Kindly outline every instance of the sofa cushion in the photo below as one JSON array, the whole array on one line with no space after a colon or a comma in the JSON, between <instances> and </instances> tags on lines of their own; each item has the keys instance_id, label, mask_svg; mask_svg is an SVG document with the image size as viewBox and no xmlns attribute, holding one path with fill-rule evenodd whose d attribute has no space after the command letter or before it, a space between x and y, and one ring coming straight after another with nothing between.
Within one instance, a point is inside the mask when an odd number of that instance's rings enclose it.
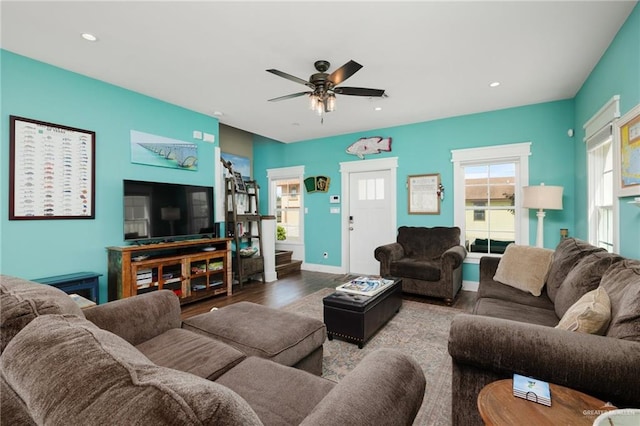
<instances>
[{"instance_id":1,"label":"sofa cushion","mask_svg":"<svg viewBox=\"0 0 640 426\"><path fill-rule=\"evenodd\" d=\"M153 362L158 365L190 373L209 380L214 380L247 357L244 354L230 346L206 336L187 330L176 328L167 331L135 347L139 350Z\"/></svg>"},{"instance_id":2,"label":"sofa cushion","mask_svg":"<svg viewBox=\"0 0 640 426\"><path fill-rule=\"evenodd\" d=\"M417 258L410 258L407 257L391 263L390 272L391 276L415 279L419 280L430 281L439 281L441 274L441 262L437 260L429 260Z\"/></svg>"},{"instance_id":3,"label":"sofa cushion","mask_svg":"<svg viewBox=\"0 0 640 426\"><path fill-rule=\"evenodd\" d=\"M101 329L85 319L68 315L45 315L35 319L13 338L0 358L1 370L6 382L24 403L35 422L40 424L157 424L187 425L200 424L245 424L256 425L261 424L252 408L234 392L220 385L193 375L155 365L126 341L116 335Z\"/></svg>"},{"instance_id":4,"label":"sofa cushion","mask_svg":"<svg viewBox=\"0 0 640 426\"><path fill-rule=\"evenodd\" d=\"M611 309L610 300L606 292L603 288L599 287L586 293L568 309L560 321L556 328L560 329L585 333L603 335L608 326L611 316Z\"/></svg>"},{"instance_id":5,"label":"sofa cushion","mask_svg":"<svg viewBox=\"0 0 640 426\"><path fill-rule=\"evenodd\" d=\"M591 253L582 258L578 262L569 272L563 282L557 290L554 304L556 313L561 318L573 304L585 294L597 288L600 284L602 276L613 263L620 261L622 257L604 251Z\"/></svg>"},{"instance_id":6,"label":"sofa cushion","mask_svg":"<svg viewBox=\"0 0 640 426\"><path fill-rule=\"evenodd\" d=\"M556 326L559 320L553 309L546 309L518 303L510 301L487 298L482 298L477 301L474 307L473 314L480 315L509 320L529 323L552 327Z\"/></svg>"},{"instance_id":7,"label":"sofa cushion","mask_svg":"<svg viewBox=\"0 0 640 426\"><path fill-rule=\"evenodd\" d=\"M544 291L540 296L535 296L528 292L525 292L489 278L484 278L478 288L476 299L487 298L498 299L549 310L554 310L554 305Z\"/></svg>"},{"instance_id":8,"label":"sofa cushion","mask_svg":"<svg viewBox=\"0 0 640 426\"><path fill-rule=\"evenodd\" d=\"M250 302L239 302L220 309L191 317L183 321L183 328L212 337L230 345L239 350L248 356L256 356L269 359L284 365L292 366L323 345L326 335L326 328L323 322L312 318L280 310L270 308Z\"/></svg>"},{"instance_id":9,"label":"sofa cushion","mask_svg":"<svg viewBox=\"0 0 640 426\"><path fill-rule=\"evenodd\" d=\"M495 280L523 291L527 291L535 296L540 296L547 274L553 253L553 251L548 249L510 244L507 248L499 263L494 279Z\"/></svg>"},{"instance_id":10,"label":"sofa cushion","mask_svg":"<svg viewBox=\"0 0 640 426\"><path fill-rule=\"evenodd\" d=\"M406 257L414 257L433 260L439 258L443 252L452 247L460 244L460 228L456 227L416 227L400 226L398 230L397 242L403 246Z\"/></svg>"},{"instance_id":11,"label":"sofa cushion","mask_svg":"<svg viewBox=\"0 0 640 426\"><path fill-rule=\"evenodd\" d=\"M220 377L216 382L236 392L253 407L261 421L266 425L298 425L326 395L335 386L333 382L297 369L280 365L258 357L249 357L237 366Z\"/></svg>"},{"instance_id":12,"label":"sofa cushion","mask_svg":"<svg viewBox=\"0 0 640 426\"><path fill-rule=\"evenodd\" d=\"M569 273L582 258L594 252L604 252L607 250L593 246L586 242L573 238L567 238L560 241L555 250L553 256L546 281L547 288L547 292L551 300L555 302L557 291Z\"/></svg>"},{"instance_id":13,"label":"sofa cushion","mask_svg":"<svg viewBox=\"0 0 640 426\"><path fill-rule=\"evenodd\" d=\"M601 285L606 291L611 301L611 321L606 336L629 340L640 341L640 260L626 259L613 265L602 277Z\"/></svg>"},{"instance_id":14,"label":"sofa cushion","mask_svg":"<svg viewBox=\"0 0 640 426\"><path fill-rule=\"evenodd\" d=\"M66 313L84 317L82 310L68 295L59 289L48 285L36 283L22 279L5 275L0 275L0 353L4 350L9 341L24 327L36 317L47 314L62 314Z\"/></svg>"}]
</instances>

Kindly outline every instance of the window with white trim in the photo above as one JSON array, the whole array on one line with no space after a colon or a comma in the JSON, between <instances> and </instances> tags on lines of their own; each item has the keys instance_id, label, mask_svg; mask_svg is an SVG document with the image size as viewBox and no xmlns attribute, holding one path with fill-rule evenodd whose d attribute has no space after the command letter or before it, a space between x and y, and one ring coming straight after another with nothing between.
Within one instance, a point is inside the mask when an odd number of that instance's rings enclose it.
<instances>
[{"instance_id":1,"label":"window with white trim","mask_svg":"<svg viewBox=\"0 0 640 426\"><path fill-rule=\"evenodd\" d=\"M278 241L285 241L289 243L303 243L303 191L303 181L304 167L300 166L266 170L269 181L269 212L276 217L277 234L276 234Z\"/></svg>"},{"instance_id":2,"label":"window with white trim","mask_svg":"<svg viewBox=\"0 0 640 426\"><path fill-rule=\"evenodd\" d=\"M590 222L593 222L593 244L599 247L605 248L608 252L613 252L613 155L612 138L609 138L607 141L588 151L588 160L589 190L592 200Z\"/></svg>"},{"instance_id":3,"label":"window with white trim","mask_svg":"<svg viewBox=\"0 0 640 426\"><path fill-rule=\"evenodd\" d=\"M452 160L454 168L454 217L455 225L461 228L461 240L469 252L468 260L476 263L481 256L489 254L500 255L509 243L528 244L528 217L526 209L522 209L517 201L520 197L522 187L528 185L528 158L530 154L530 143L514 144L456 150L452 150Z\"/></svg>"},{"instance_id":4,"label":"window with white trim","mask_svg":"<svg viewBox=\"0 0 640 426\"><path fill-rule=\"evenodd\" d=\"M616 250L617 237L615 231L617 214L614 199L613 159L613 120L620 116L619 109L619 97L615 96L606 104L584 125L587 154L588 212L589 242L596 246L604 248L611 253Z\"/></svg>"}]
</instances>

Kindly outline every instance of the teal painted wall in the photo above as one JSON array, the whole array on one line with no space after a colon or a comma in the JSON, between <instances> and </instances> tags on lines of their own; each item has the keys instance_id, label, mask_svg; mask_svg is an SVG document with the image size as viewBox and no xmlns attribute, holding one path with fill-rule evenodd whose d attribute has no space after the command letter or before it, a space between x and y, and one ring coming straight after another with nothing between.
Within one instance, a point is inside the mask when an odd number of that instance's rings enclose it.
<instances>
[{"instance_id":1,"label":"teal painted wall","mask_svg":"<svg viewBox=\"0 0 640 426\"><path fill-rule=\"evenodd\" d=\"M567 136L567 130L573 126L574 118L573 100L561 101L451 118L289 144L283 144L260 137L254 138L254 175L263 189L267 187L266 168L305 165L305 176L326 175L332 179L329 193L305 194L305 207L309 209L305 219L306 262L319 265L340 266L341 254L341 236L340 215L330 214L328 195L340 195L341 181L339 162L360 161L357 157L345 153L346 148L360 137L373 136L393 137L392 152L371 155L366 158L398 157L397 185L398 225L425 226L453 226L453 167L451 161L451 150L531 141L530 180L532 184L544 183L564 186L564 211L548 211L545 220L545 245L552 248L558 243L560 228L572 228L574 223L574 180L573 139ZM407 175L439 173L447 195L441 206L441 215L409 215L407 211L407 191L405 186ZM477 265L465 265L465 279L473 281L478 279ZM535 230L537 219L534 212L530 212L531 244L535 243ZM328 259L321 258L323 250L331 253ZM267 213L267 203L263 202L261 213ZM261 194L264 201L267 194Z\"/></svg>"},{"instance_id":2,"label":"teal painted wall","mask_svg":"<svg viewBox=\"0 0 640 426\"><path fill-rule=\"evenodd\" d=\"M575 97L575 128L576 132L574 156L576 160L576 226L576 235L583 239L588 239L587 211L586 147L583 140L585 134L582 126L607 102L615 95L620 95L620 111L622 116L640 102L640 4L637 4L633 11ZM634 258L640 258L640 209L627 203L632 199L628 197L619 199L620 223L620 254Z\"/></svg>"},{"instance_id":3,"label":"teal painted wall","mask_svg":"<svg viewBox=\"0 0 640 426\"><path fill-rule=\"evenodd\" d=\"M216 119L90 78L21 56L0 49L2 102L0 119L1 137L0 163L2 168L0 196L0 273L29 279L82 271L92 271L104 274L100 281L101 300L106 301L107 246L123 245L123 229L122 179L132 179L182 183L213 186L214 168L214 147L218 142L218 123ZM46 220L8 221L9 115L13 115L96 131L96 165L95 220ZM198 144L199 167L197 171L185 171L130 163L130 129ZM198 130L215 135L216 144L206 143L192 139L192 130Z\"/></svg>"}]
</instances>

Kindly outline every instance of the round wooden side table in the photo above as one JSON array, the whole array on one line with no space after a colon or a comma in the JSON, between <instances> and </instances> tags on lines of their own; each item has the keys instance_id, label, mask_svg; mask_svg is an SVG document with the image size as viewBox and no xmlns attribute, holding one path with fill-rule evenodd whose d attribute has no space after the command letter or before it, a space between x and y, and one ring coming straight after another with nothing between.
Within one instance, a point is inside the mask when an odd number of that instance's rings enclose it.
<instances>
[{"instance_id":1,"label":"round wooden side table","mask_svg":"<svg viewBox=\"0 0 640 426\"><path fill-rule=\"evenodd\" d=\"M572 389L558 385L550 384L551 400L551 406L547 406L520 398L513 395L513 379L505 379L488 384L480 391L477 401L478 409L482 418L486 425L509 425L520 424L551 425L592 425L595 419L604 412L615 408L598 399Z\"/></svg>"}]
</instances>

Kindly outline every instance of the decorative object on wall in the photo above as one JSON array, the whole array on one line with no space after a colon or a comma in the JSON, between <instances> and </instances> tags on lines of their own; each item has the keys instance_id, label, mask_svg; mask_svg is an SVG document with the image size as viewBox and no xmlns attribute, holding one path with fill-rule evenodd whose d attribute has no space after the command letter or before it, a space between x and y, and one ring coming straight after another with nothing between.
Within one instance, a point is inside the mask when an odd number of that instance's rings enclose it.
<instances>
[{"instance_id":1,"label":"decorative object on wall","mask_svg":"<svg viewBox=\"0 0 640 426\"><path fill-rule=\"evenodd\" d=\"M425 174L423 175L411 175L407 177L408 199L408 214L440 214L440 201L445 191L440 182L440 174Z\"/></svg>"},{"instance_id":2,"label":"decorative object on wall","mask_svg":"<svg viewBox=\"0 0 640 426\"><path fill-rule=\"evenodd\" d=\"M439 183L438 186L437 194L442 202L444 200L445 190L444 184L443 186L442 183Z\"/></svg>"},{"instance_id":3,"label":"decorative object on wall","mask_svg":"<svg viewBox=\"0 0 640 426\"><path fill-rule=\"evenodd\" d=\"M130 131L131 156L132 163L186 170L196 171L198 163L197 145L196 144L146 133L133 130Z\"/></svg>"},{"instance_id":4,"label":"decorative object on wall","mask_svg":"<svg viewBox=\"0 0 640 426\"><path fill-rule=\"evenodd\" d=\"M353 155L357 155L360 159L364 159L364 155L371 154L378 154L383 151L389 152L391 151L392 137L384 138L377 136L375 137L366 137L358 139L355 143L351 144L346 150L346 153Z\"/></svg>"},{"instance_id":5,"label":"decorative object on wall","mask_svg":"<svg viewBox=\"0 0 640 426\"><path fill-rule=\"evenodd\" d=\"M44 219L95 219L95 132L10 115L9 206L9 220Z\"/></svg>"},{"instance_id":6,"label":"decorative object on wall","mask_svg":"<svg viewBox=\"0 0 640 426\"><path fill-rule=\"evenodd\" d=\"M615 133L616 139L614 152L616 157L615 174L617 182L616 187L618 197L625 197L629 196L640 195L640 103L615 122Z\"/></svg>"},{"instance_id":7,"label":"decorative object on wall","mask_svg":"<svg viewBox=\"0 0 640 426\"><path fill-rule=\"evenodd\" d=\"M523 196L522 207L532 209L538 209L537 216L538 217L536 246L540 248L544 247L543 223L545 215L544 209L551 209L560 210L563 208L562 201L563 187L559 186L545 186L543 182L538 186L527 186L523 187Z\"/></svg>"},{"instance_id":8,"label":"decorative object on wall","mask_svg":"<svg viewBox=\"0 0 640 426\"><path fill-rule=\"evenodd\" d=\"M326 176L312 176L304 179L305 188L307 193L320 192L327 192L329 188L330 184L330 178Z\"/></svg>"},{"instance_id":9,"label":"decorative object on wall","mask_svg":"<svg viewBox=\"0 0 640 426\"><path fill-rule=\"evenodd\" d=\"M251 180L251 164L249 158L227 153L221 152L220 156L226 163L230 162L232 167L234 171L239 172L244 180Z\"/></svg>"}]
</instances>

